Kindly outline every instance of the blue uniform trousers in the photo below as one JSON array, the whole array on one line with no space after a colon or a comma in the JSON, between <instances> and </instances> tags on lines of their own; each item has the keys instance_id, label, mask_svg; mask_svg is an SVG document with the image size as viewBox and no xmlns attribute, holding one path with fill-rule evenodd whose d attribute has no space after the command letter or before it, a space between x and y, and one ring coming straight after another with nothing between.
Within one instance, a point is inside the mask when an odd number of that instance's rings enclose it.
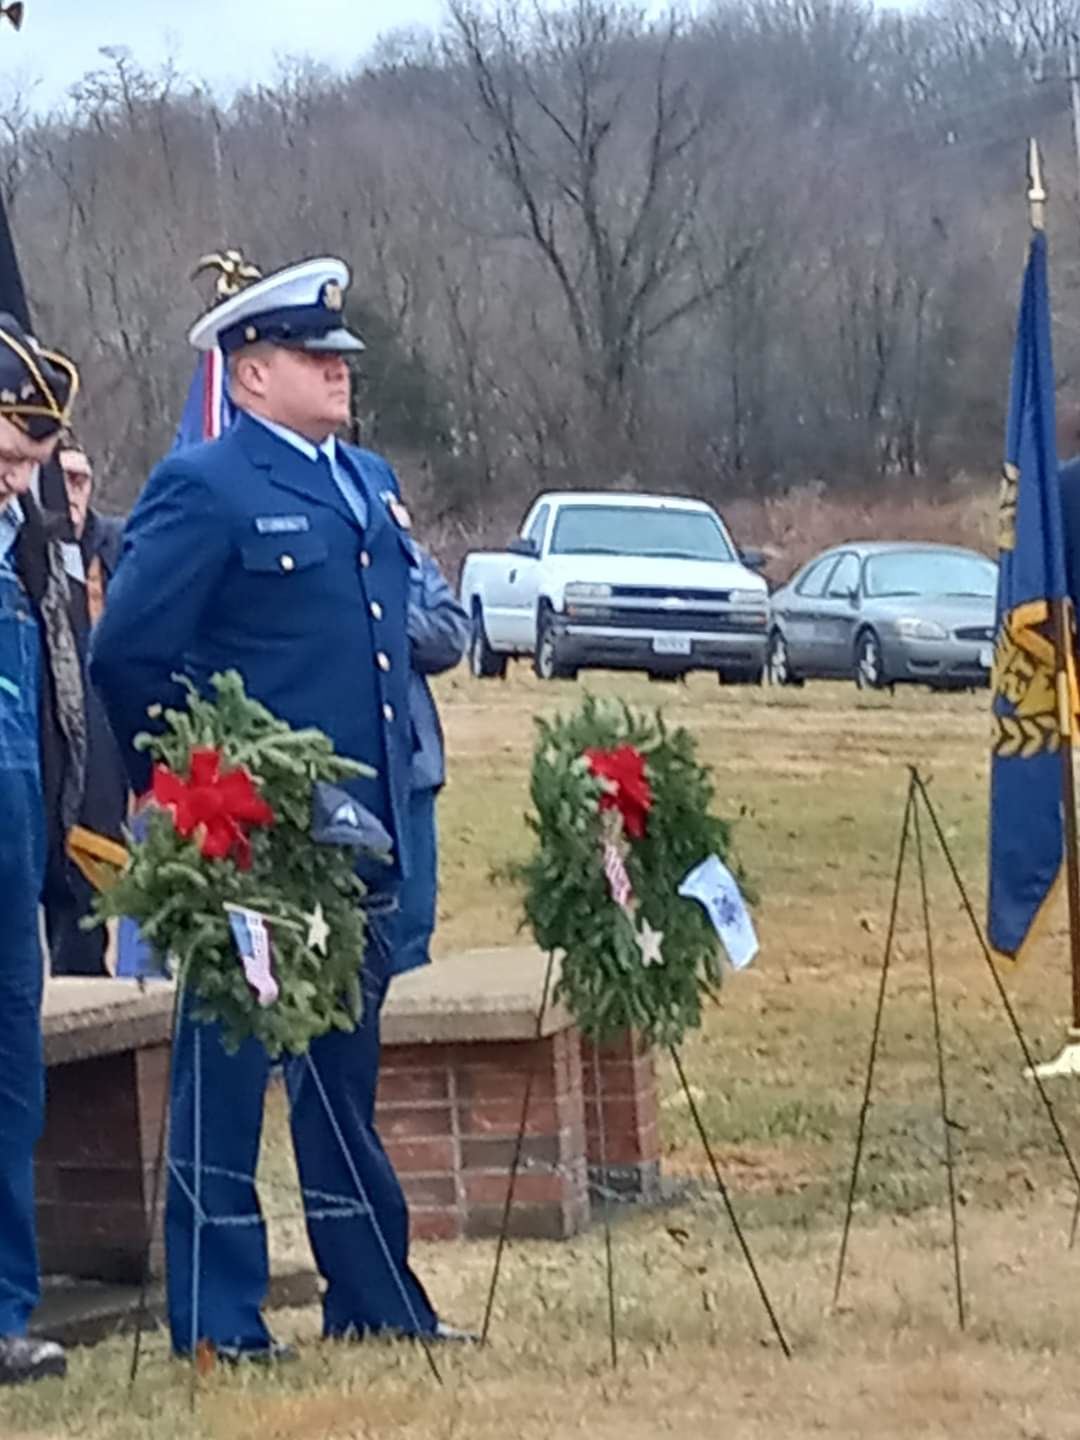
<instances>
[{"instance_id":1,"label":"blue uniform trousers","mask_svg":"<svg viewBox=\"0 0 1080 1440\"><path fill-rule=\"evenodd\" d=\"M435 806L437 789L429 787L411 789L409 799L410 871L400 887L397 911L387 920L394 973L402 973L430 963L429 947L436 921L437 879L437 840Z\"/></svg>"},{"instance_id":2,"label":"blue uniform trousers","mask_svg":"<svg viewBox=\"0 0 1080 1440\"><path fill-rule=\"evenodd\" d=\"M364 970L364 1020L354 1033L335 1032L314 1041L308 1059L289 1059L285 1066L293 1137L310 1239L318 1268L325 1281L324 1334L434 1331L437 1317L408 1263L408 1211L401 1187L373 1126L380 1046L379 1015L385 993L386 921L372 918L369 933L369 961ZM266 1348L270 1336L260 1312L269 1281L266 1236L254 1184L270 1060L261 1044L249 1041L232 1057L223 1049L218 1026L197 1024L183 1015L174 1049L169 1182L166 1217L169 1318L174 1349L189 1353L193 1338L246 1349ZM201 1162L200 1203L208 1222L200 1230L198 1321L193 1328L194 1158L197 1145ZM359 1212L358 1181L375 1217Z\"/></svg>"},{"instance_id":3,"label":"blue uniform trousers","mask_svg":"<svg viewBox=\"0 0 1080 1440\"><path fill-rule=\"evenodd\" d=\"M38 926L38 907L45 867L45 828L40 776L38 721L40 658L37 622L15 577L3 571L0 575L0 1237L0 1336L23 1335L39 1295L33 1187L33 1153L43 1123L44 1081L40 1019L43 973Z\"/></svg>"}]
</instances>

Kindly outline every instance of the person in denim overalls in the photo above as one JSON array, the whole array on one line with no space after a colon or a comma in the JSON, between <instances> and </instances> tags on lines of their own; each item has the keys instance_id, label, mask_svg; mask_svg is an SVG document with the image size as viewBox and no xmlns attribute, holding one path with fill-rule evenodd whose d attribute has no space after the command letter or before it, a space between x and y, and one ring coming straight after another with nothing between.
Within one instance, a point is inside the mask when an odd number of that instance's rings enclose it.
<instances>
[{"instance_id":1,"label":"person in denim overalls","mask_svg":"<svg viewBox=\"0 0 1080 1440\"><path fill-rule=\"evenodd\" d=\"M56 691L43 700L46 681L55 684L53 640L69 623L57 596L63 593L63 567L31 492L40 467L50 458L78 383L71 362L39 350L9 316L0 316L0 894L4 898L0 936L0 1385L65 1374L66 1359L58 1344L27 1337L28 1322L39 1297L32 1157L43 1124L44 1080L40 1017L43 981L38 912L45 865L46 833L40 725Z\"/></svg>"}]
</instances>

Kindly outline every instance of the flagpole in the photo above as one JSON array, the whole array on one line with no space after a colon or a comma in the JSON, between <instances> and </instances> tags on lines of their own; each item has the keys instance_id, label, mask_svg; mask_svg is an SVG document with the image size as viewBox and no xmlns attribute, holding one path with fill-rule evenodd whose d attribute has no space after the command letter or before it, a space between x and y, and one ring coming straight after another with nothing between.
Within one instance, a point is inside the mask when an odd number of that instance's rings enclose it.
<instances>
[{"instance_id":1,"label":"flagpole","mask_svg":"<svg viewBox=\"0 0 1080 1440\"><path fill-rule=\"evenodd\" d=\"M1074 772L1068 656L1072 640L1070 617L1071 605L1069 599L1059 598L1052 601L1056 664L1056 684L1060 741L1062 798L1064 817L1065 858L1070 944L1072 1001L1072 1039L1080 1039L1080 867L1076 811L1075 776Z\"/></svg>"},{"instance_id":2,"label":"flagpole","mask_svg":"<svg viewBox=\"0 0 1080 1440\"><path fill-rule=\"evenodd\" d=\"M1066 597L1056 597L1051 602L1055 655L1055 682L1058 716L1065 859L1071 963L1072 1025L1071 1041L1080 1040L1080 846L1078 840L1072 734L1073 724L1069 661L1073 644L1071 601ZM1046 193L1043 183L1038 143L1032 138L1029 148L1029 216L1032 230L1040 232L1045 231Z\"/></svg>"}]
</instances>

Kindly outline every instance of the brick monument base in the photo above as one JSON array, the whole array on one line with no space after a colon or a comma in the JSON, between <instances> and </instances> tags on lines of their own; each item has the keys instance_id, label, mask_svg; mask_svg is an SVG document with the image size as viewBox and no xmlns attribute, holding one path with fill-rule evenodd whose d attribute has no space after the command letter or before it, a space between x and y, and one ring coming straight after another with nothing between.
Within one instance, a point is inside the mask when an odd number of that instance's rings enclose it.
<instances>
[{"instance_id":1,"label":"brick monument base","mask_svg":"<svg viewBox=\"0 0 1080 1440\"><path fill-rule=\"evenodd\" d=\"M384 1052L377 1111L377 1128L406 1190L414 1236L429 1239L497 1234L500 1228L529 1070L534 1072L527 1125L515 1187L510 1233L561 1240L583 1229L588 1217L580 1055L575 1032L564 1028L538 1040L395 1046Z\"/></svg>"},{"instance_id":2,"label":"brick monument base","mask_svg":"<svg viewBox=\"0 0 1080 1440\"><path fill-rule=\"evenodd\" d=\"M167 1078L173 999L172 986L156 985L141 989L135 981L67 978L47 981L43 1022L47 1095L45 1128L37 1150L35 1178L41 1271L115 1283L137 1283L142 1276ZM161 1268L160 1220L150 1266L156 1274Z\"/></svg>"},{"instance_id":3,"label":"brick monument base","mask_svg":"<svg viewBox=\"0 0 1080 1440\"><path fill-rule=\"evenodd\" d=\"M660 1181L659 1115L654 1051L637 1037L628 1032L614 1042L599 1047L581 1038L581 1055L588 1166L595 1197L651 1202L659 1195ZM597 1073L599 1077L600 1106L597 1095ZM603 1118L603 1146L601 1142L601 1114Z\"/></svg>"},{"instance_id":4,"label":"brick monument base","mask_svg":"<svg viewBox=\"0 0 1080 1440\"><path fill-rule=\"evenodd\" d=\"M583 1041L564 1006L550 1000L538 1032L537 1021L547 960L534 948L469 951L394 980L383 1013L383 1054L376 1113L380 1135L403 1182L417 1238L436 1239L495 1235L500 1229L526 1087L531 1083L530 1107L510 1220L510 1234L553 1239L568 1238L588 1225L592 1196L649 1200L659 1188L659 1150L655 1072L652 1053L630 1036L599 1050ZM46 1126L37 1157L37 1207L43 1272L118 1283L138 1282L141 1275L163 1109L173 997L169 984L75 978L47 982L44 1025L47 1081ZM595 1076L598 1063L606 1145L603 1164ZM152 1250L152 1269L160 1274L160 1233Z\"/></svg>"},{"instance_id":5,"label":"brick monument base","mask_svg":"<svg viewBox=\"0 0 1080 1440\"><path fill-rule=\"evenodd\" d=\"M511 1234L556 1239L576 1234L589 1222L580 1040L564 1007L549 1002L538 1036L537 1025L546 961L535 949L472 951L400 978L391 985L383 1020L383 1050L375 1123L408 1196L414 1235L420 1238L455 1238L499 1233L526 1087L532 1075L529 1111L510 1224Z\"/></svg>"}]
</instances>

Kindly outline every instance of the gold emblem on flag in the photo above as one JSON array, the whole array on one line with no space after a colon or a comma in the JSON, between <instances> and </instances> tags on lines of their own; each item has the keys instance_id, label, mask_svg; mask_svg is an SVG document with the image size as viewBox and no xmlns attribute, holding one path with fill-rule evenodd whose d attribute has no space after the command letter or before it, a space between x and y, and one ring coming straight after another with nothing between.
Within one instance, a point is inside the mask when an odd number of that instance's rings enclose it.
<instances>
[{"instance_id":1,"label":"gold emblem on flag","mask_svg":"<svg viewBox=\"0 0 1080 1440\"><path fill-rule=\"evenodd\" d=\"M1055 646L1047 632L1051 618L1046 601L1036 601L1017 607L1006 617L996 643L993 673L992 752L1003 758L1032 758L1046 751L1053 753L1060 748L1063 721L1058 711ZM1069 666L1069 709L1074 717L1077 710L1075 676ZM1009 707L1005 713L999 712L1000 701Z\"/></svg>"},{"instance_id":2,"label":"gold emblem on flag","mask_svg":"<svg viewBox=\"0 0 1080 1440\"><path fill-rule=\"evenodd\" d=\"M1017 499L1020 476L1019 468L1007 462L1004 466L999 496L998 534L997 539L999 549L1003 551L1015 550L1016 536Z\"/></svg>"}]
</instances>

